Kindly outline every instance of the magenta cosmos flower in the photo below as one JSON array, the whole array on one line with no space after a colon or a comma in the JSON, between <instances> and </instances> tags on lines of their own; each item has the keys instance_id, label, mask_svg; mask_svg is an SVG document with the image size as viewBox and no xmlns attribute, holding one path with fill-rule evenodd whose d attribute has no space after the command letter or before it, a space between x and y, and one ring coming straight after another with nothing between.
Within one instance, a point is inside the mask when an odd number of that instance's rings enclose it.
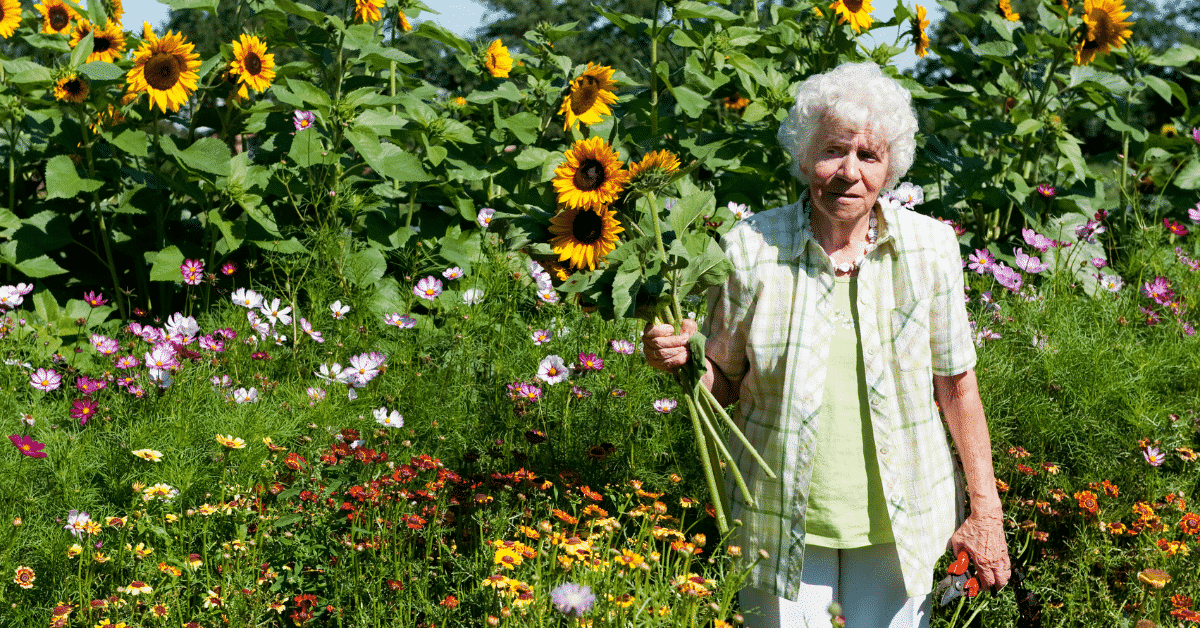
<instances>
[{"instance_id":1,"label":"magenta cosmos flower","mask_svg":"<svg viewBox=\"0 0 1200 628\"><path fill-rule=\"evenodd\" d=\"M222 273L227 276L231 276L236 273L237 267L235 263L231 262L225 262L220 269Z\"/></svg>"},{"instance_id":2,"label":"magenta cosmos flower","mask_svg":"<svg viewBox=\"0 0 1200 628\"><path fill-rule=\"evenodd\" d=\"M1036 233L1033 229L1022 229L1022 235L1025 242L1040 252L1044 252L1054 245L1054 241L1046 236Z\"/></svg>"},{"instance_id":3,"label":"magenta cosmos flower","mask_svg":"<svg viewBox=\"0 0 1200 628\"><path fill-rule=\"evenodd\" d=\"M188 259L180 267L181 273L184 283L191 285L197 285L201 283L203 277L204 265L202 260Z\"/></svg>"},{"instance_id":4,"label":"magenta cosmos flower","mask_svg":"<svg viewBox=\"0 0 1200 628\"><path fill-rule=\"evenodd\" d=\"M84 301L90 306L94 308L99 307L109 302L104 298L103 294L91 291L84 293Z\"/></svg>"},{"instance_id":5,"label":"magenta cosmos flower","mask_svg":"<svg viewBox=\"0 0 1200 628\"><path fill-rule=\"evenodd\" d=\"M993 275L998 283L1010 290L1014 292L1019 292L1023 284L1023 279L1019 272L1001 263L994 265L993 271Z\"/></svg>"},{"instance_id":6,"label":"magenta cosmos flower","mask_svg":"<svg viewBox=\"0 0 1200 628\"><path fill-rule=\"evenodd\" d=\"M991 273L995 265L995 259L989 251L980 249L970 254L968 258L970 262L968 268L978 274L983 275Z\"/></svg>"},{"instance_id":7,"label":"magenta cosmos flower","mask_svg":"<svg viewBox=\"0 0 1200 628\"><path fill-rule=\"evenodd\" d=\"M443 289L443 285L440 280L432 276L428 276L418 281L413 291L415 295L421 298L432 301L436 299L441 293Z\"/></svg>"},{"instance_id":8,"label":"magenta cosmos flower","mask_svg":"<svg viewBox=\"0 0 1200 628\"><path fill-rule=\"evenodd\" d=\"M1018 247L1014 251L1015 262L1018 268L1028 273L1033 274L1041 273L1049 268L1049 264L1041 262L1039 258L1025 254L1022 248Z\"/></svg>"},{"instance_id":9,"label":"magenta cosmos flower","mask_svg":"<svg viewBox=\"0 0 1200 628\"><path fill-rule=\"evenodd\" d=\"M61 386L61 376L51 369L40 368L30 375L31 385L36 389L48 392L55 390Z\"/></svg>"},{"instance_id":10,"label":"magenta cosmos flower","mask_svg":"<svg viewBox=\"0 0 1200 628\"><path fill-rule=\"evenodd\" d=\"M1163 218L1164 225L1173 235L1183 236L1188 235L1189 231L1185 226L1174 220L1169 218Z\"/></svg>"},{"instance_id":11,"label":"magenta cosmos flower","mask_svg":"<svg viewBox=\"0 0 1200 628\"><path fill-rule=\"evenodd\" d=\"M603 369L604 365L604 360L593 353L581 353L578 354L579 364L579 370L584 371L598 371Z\"/></svg>"},{"instance_id":12,"label":"magenta cosmos flower","mask_svg":"<svg viewBox=\"0 0 1200 628\"><path fill-rule=\"evenodd\" d=\"M85 425L90 418L95 415L99 405L93 400L89 398L84 399L77 399L73 401L73 405L70 414L71 417L79 420L80 425Z\"/></svg>"},{"instance_id":13,"label":"magenta cosmos flower","mask_svg":"<svg viewBox=\"0 0 1200 628\"><path fill-rule=\"evenodd\" d=\"M39 442L28 436L22 436L15 434L9 436L11 441L21 454L29 457L38 458L44 458L48 455L43 451L45 444Z\"/></svg>"},{"instance_id":14,"label":"magenta cosmos flower","mask_svg":"<svg viewBox=\"0 0 1200 628\"><path fill-rule=\"evenodd\" d=\"M297 132L306 130L310 128L315 124L316 118L314 112L297 110L294 113L294 120L293 118L294 127Z\"/></svg>"}]
</instances>

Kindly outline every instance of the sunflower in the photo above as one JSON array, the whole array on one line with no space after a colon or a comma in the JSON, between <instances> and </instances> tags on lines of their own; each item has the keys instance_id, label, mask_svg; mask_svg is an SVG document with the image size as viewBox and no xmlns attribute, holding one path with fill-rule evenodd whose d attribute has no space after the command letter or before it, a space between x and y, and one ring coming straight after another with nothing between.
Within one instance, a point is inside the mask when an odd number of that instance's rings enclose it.
<instances>
[{"instance_id":1,"label":"sunflower","mask_svg":"<svg viewBox=\"0 0 1200 628\"><path fill-rule=\"evenodd\" d=\"M617 235L624 230L616 219L616 212L602 207L595 211L588 209L566 209L552 218L549 230L553 235L551 244L560 261L569 263L572 268L594 270L598 262L616 247Z\"/></svg>"},{"instance_id":2,"label":"sunflower","mask_svg":"<svg viewBox=\"0 0 1200 628\"><path fill-rule=\"evenodd\" d=\"M580 123L587 125L599 124L602 120L600 116L612 114L609 105L617 102L617 97L612 90L616 84L612 79L614 71L611 67L595 65L590 61L586 70L570 84L569 93L565 96L559 113L565 114L564 131Z\"/></svg>"},{"instance_id":3,"label":"sunflower","mask_svg":"<svg viewBox=\"0 0 1200 628\"><path fill-rule=\"evenodd\" d=\"M839 23L843 24L849 22L854 31L858 33L872 24L872 19L870 13L872 11L871 0L837 0L829 6L839 18Z\"/></svg>"},{"instance_id":4,"label":"sunflower","mask_svg":"<svg viewBox=\"0 0 1200 628\"><path fill-rule=\"evenodd\" d=\"M0 37L6 38L12 35L20 24L21 18L21 6L19 0L0 0Z\"/></svg>"},{"instance_id":5,"label":"sunflower","mask_svg":"<svg viewBox=\"0 0 1200 628\"><path fill-rule=\"evenodd\" d=\"M74 49L90 32L93 37L93 46L92 51L87 58L86 62L100 61L112 63L121 58L126 46L125 36L118 22L111 20L101 29L94 29L89 21L81 17L71 33L70 46Z\"/></svg>"},{"instance_id":6,"label":"sunflower","mask_svg":"<svg viewBox=\"0 0 1200 628\"><path fill-rule=\"evenodd\" d=\"M619 159L619 155L600 136L577 141L565 155L565 162L556 169L553 184L558 194L558 203L569 208L599 208L614 202L628 181L629 173L621 168L623 164Z\"/></svg>"},{"instance_id":7,"label":"sunflower","mask_svg":"<svg viewBox=\"0 0 1200 628\"><path fill-rule=\"evenodd\" d=\"M1016 22L1020 20L1020 14L1013 10L1011 4L1011 0L999 0L998 12L1003 17L1009 21Z\"/></svg>"},{"instance_id":8,"label":"sunflower","mask_svg":"<svg viewBox=\"0 0 1200 628\"><path fill-rule=\"evenodd\" d=\"M646 154L641 161L631 164L628 170L629 176L632 181L654 177L661 177L673 174L677 171L680 165L679 159L672 152L665 150L660 150Z\"/></svg>"},{"instance_id":9,"label":"sunflower","mask_svg":"<svg viewBox=\"0 0 1200 628\"><path fill-rule=\"evenodd\" d=\"M1060 0L1060 4L1067 14L1070 15L1074 12L1068 0Z\"/></svg>"},{"instance_id":10,"label":"sunflower","mask_svg":"<svg viewBox=\"0 0 1200 628\"><path fill-rule=\"evenodd\" d=\"M266 52L266 44L256 36L244 34L239 39L231 42L234 58L229 64L229 73L234 76L240 85L239 96L246 98L245 87L260 92L265 91L270 85L275 76L274 65L274 55Z\"/></svg>"},{"instance_id":11,"label":"sunflower","mask_svg":"<svg viewBox=\"0 0 1200 628\"><path fill-rule=\"evenodd\" d=\"M507 48L502 43L500 39L496 39L489 46L485 53L484 65L491 75L496 78L507 78L513 66L513 62Z\"/></svg>"},{"instance_id":12,"label":"sunflower","mask_svg":"<svg viewBox=\"0 0 1200 628\"><path fill-rule=\"evenodd\" d=\"M77 103L81 103L88 97L90 89L86 80L74 74L69 74L57 80L54 92L55 98L61 101Z\"/></svg>"},{"instance_id":13,"label":"sunflower","mask_svg":"<svg viewBox=\"0 0 1200 628\"><path fill-rule=\"evenodd\" d=\"M72 20L78 17L75 11L61 0L44 0L43 4L35 5L35 9L43 16L43 33L56 34L68 34Z\"/></svg>"},{"instance_id":14,"label":"sunflower","mask_svg":"<svg viewBox=\"0 0 1200 628\"><path fill-rule=\"evenodd\" d=\"M399 25L403 31L407 32L411 31L412 27L406 16L403 11L398 11L398 19Z\"/></svg>"},{"instance_id":15,"label":"sunflower","mask_svg":"<svg viewBox=\"0 0 1200 628\"><path fill-rule=\"evenodd\" d=\"M126 74L130 92L148 92L152 105L157 105L164 114L168 110L177 111L188 99L197 86L198 76L196 72L200 65L199 55L193 52L194 45L186 42L183 35L168 31L162 38L158 37L147 27L143 33L148 36L134 55L135 66Z\"/></svg>"},{"instance_id":16,"label":"sunflower","mask_svg":"<svg viewBox=\"0 0 1200 628\"><path fill-rule=\"evenodd\" d=\"M123 6L122 0L108 0L104 3L107 10L107 15L110 22L115 22L120 23L125 12Z\"/></svg>"},{"instance_id":17,"label":"sunflower","mask_svg":"<svg viewBox=\"0 0 1200 628\"><path fill-rule=\"evenodd\" d=\"M384 5L384 0L355 0L355 10L354 15L355 19L367 23L371 23L381 20L381 14L380 10Z\"/></svg>"},{"instance_id":18,"label":"sunflower","mask_svg":"<svg viewBox=\"0 0 1200 628\"><path fill-rule=\"evenodd\" d=\"M1083 37L1076 49L1076 64L1085 65L1091 62L1097 53L1108 53L1112 47L1121 48L1131 35L1130 27L1133 23L1124 21L1132 14L1125 10L1124 3L1119 0L1085 0L1083 15Z\"/></svg>"},{"instance_id":19,"label":"sunflower","mask_svg":"<svg viewBox=\"0 0 1200 628\"><path fill-rule=\"evenodd\" d=\"M740 94L735 92L735 93L724 98L724 108L731 109L737 111L741 111L750 104L751 101Z\"/></svg>"},{"instance_id":20,"label":"sunflower","mask_svg":"<svg viewBox=\"0 0 1200 628\"><path fill-rule=\"evenodd\" d=\"M928 53L928 47L930 42L925 30L929 25L929 21L926 17L927 13L926 9L920 5L916 5L915 14L912 19L910 35L911 40L915 47L915 54L920 57L925 57Z\"/></svg>"}]
</instances>

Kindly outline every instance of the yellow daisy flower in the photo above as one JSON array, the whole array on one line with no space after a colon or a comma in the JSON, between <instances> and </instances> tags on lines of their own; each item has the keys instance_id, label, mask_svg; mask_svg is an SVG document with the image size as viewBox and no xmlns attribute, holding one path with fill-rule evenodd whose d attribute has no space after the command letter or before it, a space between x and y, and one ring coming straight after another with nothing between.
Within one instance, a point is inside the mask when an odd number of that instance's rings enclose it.
<instances>
[{"instance_id":1,"label":"yellow daisy flower","mask_svg":"<svg viewBox=\"0 0 1200 628\"><path fill-rule=\"evenodd\" d=\"M612 90L616 85L612 78L614 71L611 67L596 65L590 62L586 70L570 84L569 93L565 96L559 112L565 115L564 131L580 123L587 125L599 124L602 120L601 115L611 115L610 105L617 101L617 97Z\"/></svg>"},{"instance_id":2,"label":"yellow daisy flower","mask_svg":"<svg viewBox=\"0 0 1200 628\"><path fill-rule=\"evenodd\" d=\"M21 6L19 0L0 0L0 37L6 38L11 36L20 24L21 18Z\"/></svg>"},{"instance_id":3,"label":"yellow daisy flower","mask_svg":"<svg viewBox=\"0 0 1200 628\"><path fill-rule=\"evenodd\" d=\"M912 18L911 23L910 37L915 49L915 54L919 57L925 57L928 53L928 48L930 41L926 33L926 29L930 23L926 17L927 13L926 9L920 5L916 5L915 14Z\"/></svg>"},{"instance_id":4,"label":"yellow daisy flower","mask_svg":"<svg viewBox=\"0 0 1200 628\"><path fill-rule=\"evenodd\" d=\"M127 73L127 81L130 92L147 92L153 105L157 105L162 112L176 111L185 104L196 87L199 78L196 72L200 66L199 55L194 52L194 45L186 41L183 35L169 31L161 38L157 37L146 23L144 28L145 40L134 54L135 66Z\"/></svg>"},{"instance_id":5,"label":"yellow daisy flower","mask_svg":"<svg viewBox=\"0 0 1200 628\"><path fill-rule=\"evenodd\" d=\"M232 41L232 46L234 58L229 64L229 73L234 76L242 87L252 89L259 92L263 92L269 87L275 76L275 67L274 55L266 52L266 44L256 36L242 34L239 40Z\"/></svg>"},{"instance_id":6,"label":"yellow daisy flower","mask_svg":"<svg viewBox=\"0 0 1200 628\"><path fill-rule=\"evenodd\" d=\"M88 98L90 90L88 83L85 79L74 74L70 74L59 79L56 83L54 94L56 99L64 102L81 103Z\"/></svg>"}]
</instances>

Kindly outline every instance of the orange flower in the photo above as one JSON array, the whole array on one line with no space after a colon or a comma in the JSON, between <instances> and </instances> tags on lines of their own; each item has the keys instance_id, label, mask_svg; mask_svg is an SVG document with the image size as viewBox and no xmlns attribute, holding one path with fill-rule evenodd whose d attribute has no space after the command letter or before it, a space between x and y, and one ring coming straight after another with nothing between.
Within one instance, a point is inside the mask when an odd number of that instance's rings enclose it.
<instances>
[{"instance_id":1,"label":"orange flower","mask_svg":"<svg viewBox=\"0 0 1200 628\"><path fill-rule=\"evenodd\" d=\"M1107 532L1114 536L1128 533L1128 528L1124 523L1118 522L1113 522L1106 524L1102 524L1102 528L1106 528Z\"/></svg>"},{"instance_id":2,"label":"orange flower","mask_svg":"<svg viewBox=\"0 0 1200 628\"><path fill-rule=\"evenodd\" d=\"M1003 493L1009 491L1009 485L1002 480L996 478L995 482L998 492Z\"/></svg>"},{"instance_id":3,"label":"orange flower","mask_svg":"<svg viewBox=\"0 0 1200 628\"><path fill-rule=\"evenodd\" d=\"M1169 557L1174 557L1177 553L1186 556L1190 553L1184 541L1161 539L1161 538L1156 541L1157 546Z\"/></svg>"},{"instance_id":4,"label":"orange flower","mask_svg":"<svg viewBox=\"0 0 1200 628\"><path fill-rule=\"evenodd\" d=\"M1050 462L1043 462L1041 466L1043 470L1052 475L1056 475L1061 471L1060 467L1056 463Z\"/></svg>"},{"instance_id":5,"label":"orange flower","mask_svg":"<svg viewBox=\"0 0 1200 628\"><path fill-rule=\"evenodd\" d=\"M1174 594L1170 599L1171 603L1174 608L1191 608L1193 601L1191 597L1184 594Z\"/></svg>"},{"instance_id":6,"label":"orange flower","mask_svg":"<svg viewBox=\"0 0 1200 628\"><path fill-rule=\"evenodd\" d=\"M1105 495L1109 497L1115 498L1119 496L1119 488L1106 479L1102 483L1102 488Z\"/></svg>"},{"instance_id":7,"label":"orange flower","mask_svg":"<svg viewBox=\"0 0 1200 628\"><path fill-rule=\"evenodd\" d=\"M1155 589L1162 589L1165 585L1171 581L1171 576L1166 572L1162 570L1154 568L1148 568L1138 573L1138 579L1143 583Z\"/></svg>"},{"instance_id":8,"label":"orange flower","mask_svg":"<svg viewBox=\"0 0 1200 628\"><path fill-rule=\"evenodd\" d=\"M1050 491L1050 496L1055 499L1056 502L1061 502L1067 496L1063 489L1055 488Z\"/></svg>"},{"instance_id":9,"label":"orange flower","mask_svg":"<svg viewBox=\"0 0 1200 628\"><path fill-rule=\"evenodd\" d=\"M578 518L571 515L563 510L557 509L552 509L552 515L565 523L574 525L578 523Z\"/></svg>"},{"instance_id":10,"label":"orange flower","mask_svg":"<svg viewBox=\"0 0 1200 628\"><path fill-rule=\"evenodd\" d=\"M588 486L584 486L579 489L585 497L594 501L600 501L603 499L603 495L593 490Z\"/></svg>"},{"instance_id":11,"label":"orange flower","mask_svg":"<svg viewBox=\"0 0 1200 628\"><path fill-rule=\"evenodd\" d=\"M1008 448L1008 454L1014 458L1020 459L1021 458L1026 458L1032 455L1021 446L1016 446Z\"/></svg>"},{"instance_id":12,"label":"orange flower","mask_svg":"<svg viewBox=\"0 0 1200 628\"><path fill-rule=\"evenodd\" d=\"M1090 491L1075 492L1074 497L1078 500L1079 508L1089 514L1093 515L1097 513L1099 508L1097 498L1094 492Z\"/></svg>"},{"instance_id":13,"label":"orange flower","mask_svg":"<svg viewBox=\"0 0 1200 628\"><path fill-rule=\"evenodd\" d=\"M1143 520L1147 520L1155 516L1153 508L1150 504L1144 501L1137 501L1132 508L1133 513L1137 515Z\"/></svg>"},{"instance_id":14,"label":"orange flower","mask_svg":"<svg viewBox=\"0 0 1200 628\"><path fill-rule=\"evenodd\" d=\"M1200 516L1195 513L1189 512L1183 515L1178 525L1181 530L1186 533L1192 535L1200 534Z\"/></svg>"},{"instance_id":15,"label":"orange flower","mask_svg":"<svg viewBox=\"0 0 1200 628\"><path fill-rule=\"evenodd\" d=\"M589 517L595 516L602 517L607 517L608 515L607 511L593 504L589 504L582 512L582 516Z\"/></svg>"}]
</instances>

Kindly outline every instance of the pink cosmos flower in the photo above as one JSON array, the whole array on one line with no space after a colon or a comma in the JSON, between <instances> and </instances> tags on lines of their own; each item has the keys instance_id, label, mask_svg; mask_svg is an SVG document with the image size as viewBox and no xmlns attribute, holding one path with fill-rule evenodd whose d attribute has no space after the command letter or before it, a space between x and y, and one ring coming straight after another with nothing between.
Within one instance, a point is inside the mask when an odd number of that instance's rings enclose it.
<instances>
[{"instance_id":1,"label":"pink cosmos flower","mask_svg":"<svg viewBox=\"0 0 1200 628\"><path fill-rule=\"evenodd\" d=\"M1165 456L1158 447L1152 446L1147 446L1143 451L1143 456L1147 463L1155 467L1161 466L1165 461Z\"/></svg>"},{"instance_id":2,"label":"pink cosmos flower","mask_svg":"<svg viewBox=\"0 0 1200 628\"><path fill-rule=\"evenodd\" d=\"M237 270L237 266L232 262L225 262L220 269L222 273L226 276L232 276Z\"/></svg>"},{"instance_id":3,"label":"pink cosmos flower","mask_svg":"<svg viewBox=\"0 0 1200 628\"><path fill-rule=\"evenodd\" d=\"M385 323L395 326L401 329L407 329L415 327L416 323L416 319L408 316L402 315L398 312L394 312L384 317Z\"/></svg>"},{"instance_id":4,"label":"pink cosmos flower","mask_svg":"<svg viewBox=\"0 0 1200 628\"><path fill-rule=\"evenodd\" d=\"M551 330L539 329L532 332L532 338L536 346L539 346L548 342L554 337Z\"/></svg>"},{"instance_id":5,"label":"pink cosmos flower","mask_svg":"<svg viewBox=\"0 0 1200 628\"><path fill-rule=\"evenodd\" d=\"M320 332L313 329L311 325L306 319L302 317L299 320L301 328L304 332L310 336L310 338L319 343L324 343L325 341Z\"/></svg>"},{"instance_id":6,"label":"pink cosmos flower","mask_svg":"<svg viewBox=\"0 0 1200 628\"><path fill-rule=\"evenodd\" d=\"M540 362L538 370L538 378L551 385L565 381L570 375L571 369L565 363L561 357L556 355L549 355Z\"/></svg>"},{"instance_id":7,"label":"pink cosmos flower","mask_svg":"<svg viewBox=\"0 0 1200 628\"><path fill-rule=\"evenodd\" d=\"M79 420L80 425L85 425L90 418L95 415L99 405L93 400L89 398L84 399L77 399L73 401L73 405L70 414L71 417Z\"/></svg>"},{"instance_id":8,"label":"pink cosmos flower","mask_svg":"<svg viewBox=\"0 0 1200 628\"><path fill-rule=\"evenodd\" d=\"M1183 236L1188 235L1189 231L1185 226L1174 220L1169 218L1163 218L1164 225L1173 235Z\"/></svg>"},{"instance_id":9,"label":"pink cosmos flower","mask_svg":"<svg viewBox=\"0 0 1200 628\"><path fill-rule=\"evenodd\" d=\"M584 371L598 371L603 369L604 365L604 360L593 353L584 353L582 352L578 354L579 364L579 370Z\"/></svg>"},{"instance_id":10,"label":"pink cosmos flower","mask_svg":"<svg viewBox=\"0 0 1200 628\"><path fill-rule=\"evenodd\" d=\"M520 400L531 401L537 401L541 399L543 395L542 390L539 386L524 382L520 382L510 387L510 396Z\"/></svg>"},{"instance_id":11,"label":"pink cosmos flower","mask_svg":"<svg viewBox=\"0 0 1200 628\"><path fill-rule=\"evenodd\" d=\"M99 307L109 302L104 298L102 294L91 291L84 293L84 301L94 308Z\"/></svg>"},{"instance_id":12,"label":"pink cosmos flower","mask_svg":"<svg viewBox=\"0 0 1200 628\"><path fill-rule=\"evenodd\" d=\"M653 402L653 406L656 411L665 414L670 412L676 408L679 403L673 399L658 399Z\"/></svg>"},{"instance_id":13,"label":"pink cosmos flower","mask_svg":"<svg viewBox=\"0 0 1200 628\"><path fill-rule=\"evenodd\" d=\"M1041 195L1046 198L1053 198L1056 194L1056 190L1053 186L1046 184L1040 184L1037 188L1037 192Z\"/></svg>"},{"instance_id":14,"label":"pink cosmos flower","mask_svg":"<svg viewBox=\"0 0 1200 628\"><path fill-rule=\"evenodd\" d=\"M1018 268L1030 274L1037 274L1049 269L1049 264L1041 262L1039 258L1025 254L1022 248L1018 247L1014 251L1015 262Z\"/></svg>"},{"instance_id":15,"label":"pink cosmos flower","mask_svg":"<svg viewBox=\"0 0 1200 628\"><path fill-rule=\"evenodd\" d=\"M537 295L542 302L550 304L556 303L559 299L557 292L551 288L540 290Z\"/></svg>"},{"instance_id":16,"label":"pink cosmos flower","mask_svg":"<svg viewBox=\"0 0 1200 628\"><path fill-rule=\"evenodd\" d=\"M1161 305L1166 305L1171 302L1174 295L1171 282L1167 278L1159 276L1152 281L1144 283L1142 290L1144 295Z\"/></svg>"},{"instance_id":17,"label":"pink cosmos flower","mask_svg":"<svg viewBox=\"0 0 1200 628\"><path fill-rule=\"evenodd\" d=\"M1102 257L1096 257L1091 260L1092 265L1096 268L1099 269L1106 267L1108 264L1107 260Z\"/></svg>"},{"instance_id":18,"label":"pink cosmos flower","mask_svg":"<svg viewBox=\"0 0 1200 628\"><path fill-rule=\"evenodd\" d=\"M1200 223L1200 202L1198 202L1196 206L1188 209L1188 216L1192 221L1196 223Z\"/></svg>"},{"instance_id":19,"label":"pink cosmos flower","mask_svg":"<svg viewBox=\"0 0 1200 628\"><path fill-rule=\"evenodd\" d=\"M298 132L306 130L310 128L315 124L316 118L314 112L297 110L294 113L294 117L293 122L295 130Z\"/></svg>"},{"instance_id":20,"label":"pink cosmos flower","mask_svg":"<svg viewBox=\"0 0 1200 628\"><path fill-rule=\"evenodd\" d=\"M61 384L61 376L52 369L40 368L30 375L31 385L36 389L48 392L58 389Z\"/></svg>"},{"instance_id":21,"label":"pink cosmos flower","mask_svg":"<svg viewBox=\"0 0 1200 628\"><path fill-rule=\"evenodd\" d=\"M996 263L993 270L993 275L998 283L1013 292L1019 292L1023 284L1023 279L1019 272L1002 263Z\"/></svg>"},{"instance_id":22,"label":"pink cosmos flower","mask_svg":"<svg viewBox=\"0 0 1200 628\"><path fill-rule=\"evenodd\" d=\"M453 280L460 279L465 276L463 271L461 267L454 266L443 271L442 275L445 279L449 280Z\"/></svg>"},{"instance_id":23,"label":"pink cosmos flower","mask_svg":"<svg viewBox=\"0 0 1200 628\"><path fill-rule=\"evenodd\" d=\"M1194 127L1192 132L1192 136L1194 140L1197 144L1200 144L1200 127Z\"/></svg>"},{"instance_id":24,"label":"pink cosmos flower","mask_svg":"<svg viewBox=\"0 0 1200 628\"><path fill-rule=\"evenodd\" d=\"M490 226L495 212L494 208L485 207L478 210L476 220L481 228L486 229Z\"/></svg>"},{"instance_id":25,"label":"pink cosmos flower","mask_svg":"<svg viewBox=\"0 0 1200 628\"><path fill-rule=\"evenodd\" d=\"M14 434L9 436L9 439L22 455L35 458L45 458L48 454L43 451L45 444L35 440L31 437Z\"/></svg>"},{"instance_id":26,"label":"pink cosmos flower","mask_svg":"<svg viewBox=\"0 0 1200 628\"><path fill-rule=\"evenodd\" d=\"M97 391L107 388L107 382L103 380L93 379L86 376L79 376L76 380L76 386L78 391L89 397Z\"/></svg>"},{"instance_id":27,"label":"pink cosmos flower","mask_svg":"<svg viewBox=\"0 0 1200 628\"><path fill-rule=\"evenodd\" d=\"M114 339L98 334L91 334L90 338L93 348L102 355L107 356L115 354L119 349L119 343Z\"/></svg>"},{"instance_id":28,"label":"pink cosmos flower","mask_svg":"<svg viewBox=\"0 0 1200 628\"><path fill-rule=\"evenodd\" d=\"M156 345L152 350L144 354L144 364L149 369L155 369L162 370L172 368L178 366L175 349L169 344L162 343Z\"/></svg>"},{"instance_id":29,"label":"pink cosmos flower","mask_svg":"<svg viewBox=\"0 0 1200 628\"><path fill-rule=\"evenodd\" d=\"M225 344L223 339L215 336L214 334L207 334L200 337L199 342L201 349L216 352L223 352Z\"/></svg>"},{"instance_id":30,"label":"pink cosmos flower","mask_svg":"<svg viewBox=\"0 0 1200 628\"><path fill-rule=\"evenodd\" d=\"M141 363L135 355L130 354L118 358L115 362L115 367L119 369L125 370L139 366Z\"/></svg>"},{"instance_id":31,"label":"pink cosmos flower","mask_svg":"<svg viewBox=\"0 0 1200 628\"><path fill-rule=\"evenodd\" d=\"M991 273L996 263L994 258L990 252L984 249L978 249L973 253L969 254L968 258L970 262L968 268L981 275L985 275Z\"/></svg>"},{"instance_id":32,"label":"pink cosmos flower","mask_svg":"<svg viewBox=\"0 0 1200 628\"><path fill-rule=\"evenodd\" d=\"M1022 229L1022 235L1025 242L1040 252L1044 252L1054 245L1054 241L1043 235L1037 233L1031 229Z\"/></svg>"},{"instance_id":33,"label":"pink cosmos flower","mask_svg":"<svg viewBox=\"0 0 1200 628\"><path fill-rule=\"evenodd\" d=\"M611 341L611 347L614 352L624 355L632 355L635 349L634 344L628 340L620 339Z\"/></svg>"},{"instance_id":34,"label":"pink cosmos flower","mask_svg":"<svg viewBox=\"0 0 1200 628\"><path fill-rule=\"evenodd\" d=\"M186 259L180 268L184 283L191 285L198 285L201 281L203 277L204 266L203 261L194 259Z\"/></svg>"},{"instance_id":35,"label":"pink cosmos flower","mask_svg":"<svg viewBox=\"0 0 1200 628\"><path fill-rule=\"evenodd\" d=\"M443 285L440 280L432 276L428 276L419 280L413 290L414 294L423 299L433 301L442 293Z\"/></svg>"}]
</instances>

